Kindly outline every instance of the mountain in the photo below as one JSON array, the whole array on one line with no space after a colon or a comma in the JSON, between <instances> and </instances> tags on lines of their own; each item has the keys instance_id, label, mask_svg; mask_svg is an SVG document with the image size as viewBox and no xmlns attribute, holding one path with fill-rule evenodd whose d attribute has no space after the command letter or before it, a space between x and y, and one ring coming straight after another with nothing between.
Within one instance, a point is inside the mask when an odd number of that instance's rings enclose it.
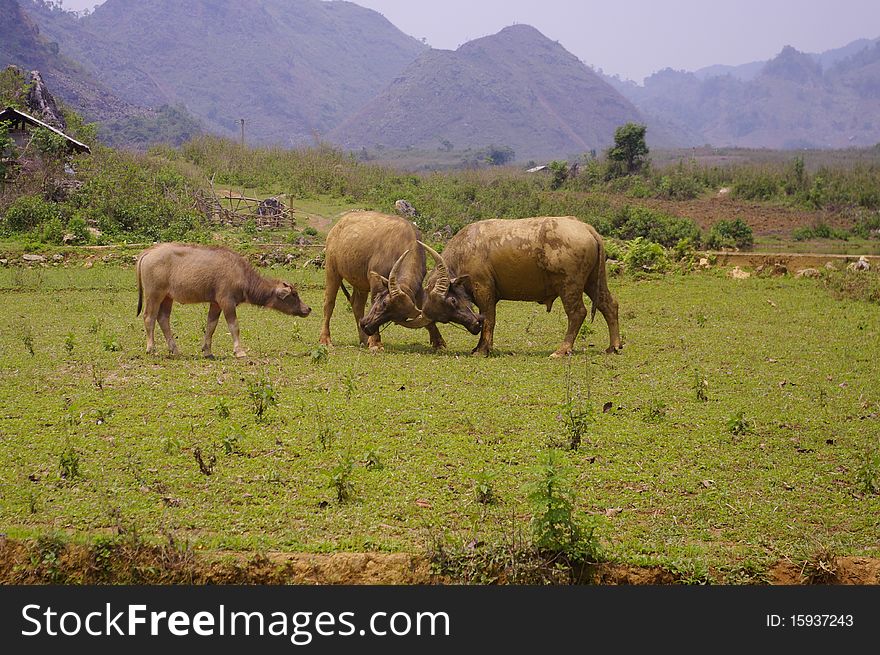
<instances>
[{"instance_id":1,"label":"mountain","mask_svg":"<svg viewBox=\"0 0 880 655\"><path fill-rule=\"evenodd\" d=\"M13 63L24 71L39 70L53 94L66 104L83 113L86 118L93 120L99 117L110 119L120 119L145 114L144 110L124 101L82 66L68 58L58 42L48 38L17 0L0 0L0 70Z\"/></svg>"},{"instance_id":2,"label":"mountain","mask_svg":"<svg viewBox=\"0 0 880 655\"><path fill-rule=\"evenodd\" d=\"M380 14L349 2L308 0L108 0L87 16L46 17L45 29L71 57L80 62L127 101L142 106L183 105L213 130L231 136L238 134L242 117L249 142L294 145L311 142L315 134L330 130L385 86L425 49L425 45L399 31ZM40 0L28 0L42 16L48 13Z\"/></svg>"},{"instance_id":3,"label":"mountain","mask_svg":"<svg viewBox=\"0 0 880 655\"><path fill-rule=\"evenodd\" d=\"M845 58L832 56L822 59L787 46L774 58L764 64L752 79L741 79L731 74L703 79L694 73L664 69L646 79L644 86L621 85L621 89L647 117L649 123L666 123L692 133L690 139L681 145L700 145L779 148L834 148L872 145L880 141L880 41ZM823 70L822 61L836 62Z\"/></svg>"},{"instance_id":4,"label":"mountain","mask_svg":"<svg viewBox=\"0 0 880 655\"><path fill-rule=\"evenodd\" d=\"M752 80L760 74L767 62L762 60L738 65L723 65L717 64L697 69L694 73L697 78L703 80L728 74L745 81ZM862 38L851 42L843 47L832 49L818 53L809 53L809 57L813 58L825 71L837 63L875 45L880 39L868 39Z\"/></svg>"},{"instance_id":5,"label":"mountain","mask_svg":"<svg viewBox=\"0 0 880 655\"><path fill-rule=\"evenodd\" d=\"M519 159L563 157L605 147L613 141L614 128L629 121L642 121L641 115L631 103L565 49L528 25L513 25L493 35L466 43L454 51L432 49L422 54L374 99L327 136L329 140L350 149L377 147L435 149L445 141L460 149L497 144L512 147Z\"/></svg>"}]
</instances>

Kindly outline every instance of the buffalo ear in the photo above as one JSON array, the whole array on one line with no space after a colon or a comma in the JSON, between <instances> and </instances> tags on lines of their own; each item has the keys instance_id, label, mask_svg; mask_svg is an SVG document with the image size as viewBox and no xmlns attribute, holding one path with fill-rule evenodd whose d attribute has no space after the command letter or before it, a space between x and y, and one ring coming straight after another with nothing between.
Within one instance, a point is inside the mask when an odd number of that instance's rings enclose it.
<instances>
[{"instance_id":1,"label":"buffalo ear","mask_svg":"<svg viewBox=\"0 0 880 655\"><path fill-rule=\"evenodd\" d=\"M450 282L451 285L460 285L464 290L470 298L473 298L473 289L470 276L468 274L464 274L454 278Z\"/></svg>"},{"instance_id":2,"label":"buffalo ear","mask_svg":"<svg viewBox=\"0 0 880 655\"><path fill-rule=\"evenodd\" d=\"M387 289L389 286L389 279L379 274L374 271L369 271L369 277L371 286L383 286Z\"/></svg>"},{"instance_id":3,"label":"buffalo ear","mask_svg":"<svg viewBox=\"0 0 880 655\"><path fill-rule=\"evenodd\" d=\"M285 283L276 289L276 294L279 299L284 299L291 295L293 289L291 285Z\"/></svg>"}]
</instances>

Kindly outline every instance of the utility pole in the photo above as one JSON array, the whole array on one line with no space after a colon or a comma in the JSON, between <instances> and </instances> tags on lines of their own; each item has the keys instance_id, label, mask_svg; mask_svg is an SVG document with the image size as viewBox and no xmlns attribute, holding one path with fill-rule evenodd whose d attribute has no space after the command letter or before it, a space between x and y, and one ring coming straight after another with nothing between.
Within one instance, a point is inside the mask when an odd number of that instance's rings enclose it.
<instances>
[{"instance_id":1,"label":"utility pole","mask_svg":"<svg viewBox=\"0 0 880 655\"><path fill-rule=\"evenodd\" d=\"M245 144L244 128L245 124L245 120L244 118L240 118L239 120L241 128L241 145L244 146Z\"/></svg>"}]
</instances>

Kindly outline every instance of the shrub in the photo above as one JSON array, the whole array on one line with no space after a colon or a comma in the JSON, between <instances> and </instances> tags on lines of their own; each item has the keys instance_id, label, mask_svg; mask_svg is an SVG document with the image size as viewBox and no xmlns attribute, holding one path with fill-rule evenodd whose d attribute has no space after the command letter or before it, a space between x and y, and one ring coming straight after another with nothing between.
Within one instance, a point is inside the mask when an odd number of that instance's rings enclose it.
<instances>
[{"instance_id":1,"label":"shrub","mask_svg":"<svg viewBox=\"0 0 880 655\"><path fill-rule=\"evenodd\" d=\"M26 232L38 227L54 219L60 221L61 212L55 203L46 201L41 197L28 195L17 198L7 210L2 224L4 232L17 233Z\"/></svg>"},{"instance_id":2,"label":"shrub","mask_svg":"<svg viewBox=\"0 0 880 655\"><path fill-rule=\"evenodd\" d=\"M718 249L726 247L735 247L741 249L747 249L754 245L753 233L751 227L738 218L733 220L720 220L712 227L705 241L707 247L713 249Z\"/></svg>"},{"instance_id":3,"label":"shrub","mask_svg":"<svg viewBox=\"0 0 880 655\"><path fill-rule=\"evenodd\" d=\"M662 246L641 237L636 237L629 245L623 261L628 272L637 272L641 271L654 272L662 272L667 268L668 262L665 251Z\"/></svg>"},{"instance_id":4,"label":"shrub","mask_svg":"<svg viewBox=\"0 0 880 655\"><path fill-rule=\"evenodd\" d=\"M696 241L700 239L701 235L699 228L691 219L675 217L643 207L626 205L612 216L609 235L620 239L631 240L640 237L667 247L672 247L682 239L689 238Z\"/></svg>"}]
</instances>

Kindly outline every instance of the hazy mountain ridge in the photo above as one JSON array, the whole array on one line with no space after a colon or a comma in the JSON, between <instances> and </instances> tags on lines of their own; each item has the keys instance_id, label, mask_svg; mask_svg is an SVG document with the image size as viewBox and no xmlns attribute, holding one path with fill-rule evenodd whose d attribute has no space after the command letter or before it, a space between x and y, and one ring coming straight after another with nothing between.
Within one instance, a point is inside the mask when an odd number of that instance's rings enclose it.
<instances>
[{"instance_id":1,"label":"hazy mountain ridge","mask_svg":"<svg viewBox=\"0 0 880 655\"><path fill-rule=\"evenodd\" d=\"M375 94L426 47L398 30L379 14L349 2L321 2L317 0L126 0L108 0L87 17L74 18L77 28L72 30L70 22L55 21L48 27L61 45L128 101L142 106L183 105L214 130L229 135L238 134L240 118L245 118L249 141L290 145L311 141L315 133L328 130Z\"/></svg>"},{"instance_id":2,"label":"hazy mountain ridge","mask_svg":"<svg viewBox=\"0 0 880 655\"><path fill-rule=\"evenodd\" d=\"M693 134L688 145L701 145L781 148L870 146L880 141L880 40L846 57L827 57L823 60L787 46L774 58L765 63L754 79L744 80L731 74L700 79L696 73L664 69L647 78L643 87L618 81L618 87L648 118L648 123L665 121ZM824 70L821 61L833 62Z\"/></svg>"},{"instance_id":3,"label":"hazy mountain ridge","mask_svg":"<svg viewBox=\"0 0 880 655\"><path fill-rule=\"evenodd\" d=\"M528 25L514 25L494 35L466 43L455 51L433 50L425 53L355 115L327 135L330 140L352 149L377 147L437 149L445 140L458 149L496 144L512 147L520 158L558 157L601 148L613 141L614 128L628 121L640 121L642 117L632 104L557 43Z\"/></svg>"}]
</instances>

